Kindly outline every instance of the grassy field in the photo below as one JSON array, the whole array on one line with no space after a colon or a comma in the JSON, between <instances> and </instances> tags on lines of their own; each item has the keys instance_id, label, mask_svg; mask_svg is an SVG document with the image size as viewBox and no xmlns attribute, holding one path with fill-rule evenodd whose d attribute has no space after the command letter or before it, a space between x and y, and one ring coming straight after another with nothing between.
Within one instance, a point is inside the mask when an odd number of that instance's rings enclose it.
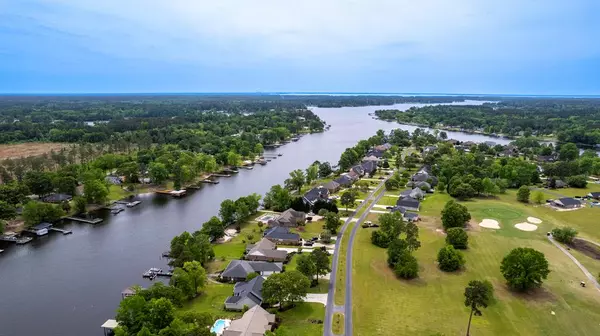
<instances>
[{"instance_id":1,"label":"grassy field","mask_svg":"<svg viewBox=\"0 0 600 336\"><path fill-rule=\"evenodd\" d=\"M322 304L312 303L299 303L297 306L284 312L275 312L280 319L281 317L281 327L285 329L285 336L319 336L323 335L323 323L315 323L310 320L317 320L322 321L325 314L325 308Z\"/></svg>"},{"instance_id":2,"label":"grassy field","mask_svg":"<svg viewBox=\"0 0 600 336\"><path fill-rule=\"evenodd\" d=\"M548 190L548 191L559 194L572 197L575 196L584 196L591 192L599 192L600 190L600 184L594 183L588 183L586 188L568 188L556 189ZM549 198L555 198L557 197L553 195L549 195Z\"/></svg>"},{"instance_id":3,"label":"grassy field","mask_svg":"<svg viewBox=\"0 0 600 336\"><path fill-rule=\"evenodd\" d=\"M211 313L216 318L236 318L242 315L241 312L224 311L224 303L226 298L232 295L233 291L233 284L221 284L209 283L206 288L203 294L183 306L179 311L194 311Z\"/></svg>"},{"instance_id":4,"label":"grassy field","mask_svg":"<svg viewBox=\"0 0 600 336\"><path fill-rule=\"evenodd\" d=\"M231 260L240 259L244 252L247 244L258 241L262 236L261 228L259 228L258 224L254 219L264 214L260 213L255 217L247 220L241 224L241 230L239 234L227 242L213 245L213 249L215 253L215 260L211 262L207 265L207 273L214 273L223 270Z\"/></svg>"},{"instance_id":5,"label":"grassy field","mask_svg":"<svg viewBox=\"0 0 600 336\"><path fill-rule=\"evenodd\" d=\"M318 221L314 221L308 222L303 226L296 228L290 230L299 234L304 239L309 239L313 237L318 236L324 231L323 225L325 224L324 220L320 220Z\"/></svg>"},{"instance_id":6,"label":"grassy field","mask_svg":"<svg viewBox=\"0 0 600 336\"><path fill-rule=\"evenodd\" d=\"M344 315L340 313L335 313L333 316L332 329L333 333L339 335L343 334L344 332Z\"/></svg>"},{"instance_id":7,"label":"grassy field","mask_svg":"<svg viewBox=\"0 0 600 336\"><path fill-rule=\"evenodd\" d=\"M560 214L578 215L581 210L574 212L557 212L546 207L520 204L516 202L515 191L510 191L505 195L492 199L463 202L469 209L476 224L485 217L500 221L501 230L485 229L473 224L469 230L470 249L465 252L466 266L462 272L447 274L438 269L435 260L436 253L445 243L444 234L435 230L441 227L439 216L442 207L450 197L444 194L429 195L422 205L421 215L427 217L419 224L422 247L415 253L420 265L420 278L410 281L398 280L386 264L386 251L372 245L370 241L370 230L360 229L353 248L361 252L353 255L353 307L355 335L459 335L465 333L469 312L464 306L464 288L471 279L482 279L492 281L495 291L495 302L483 312L483 317L473 317L472 334L481 335L600 335L600 294L592 288L581 288L578 282L585 277L569 258L546 240L545 233L559 222ZM502 258L512 249L517 247L532 247L544 253L550 263L551 273L541 289L529 294L516 294L507 289L499 268ZM524 222L527 216L539 217L544 221L536 232L524 232L513 228L515 223ZM581 219L581 227L588 227L592 224ZM598 262L589 258L585 263Z\"/></svg>"},{"instance_id":8,"label":"grassy field","mask_svg":"<svg viewBox=\"0 0 600 336\"><path fill-rule=\"evenodd\" d=\"M10 144L4 144L0 145L0 160L6 159L17 158L22 158L42 155L48 153L52 151L58 151L63 148L67 148L71 145L62 143L54 143L32 142L26 142L28 143Z\"/></svg>"}]
</instances>

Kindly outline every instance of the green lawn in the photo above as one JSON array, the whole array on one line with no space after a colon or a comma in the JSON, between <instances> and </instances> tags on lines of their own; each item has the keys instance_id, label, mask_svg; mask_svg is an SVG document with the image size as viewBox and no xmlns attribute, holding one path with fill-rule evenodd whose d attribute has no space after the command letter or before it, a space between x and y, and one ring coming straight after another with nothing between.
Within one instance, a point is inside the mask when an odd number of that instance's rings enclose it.
<instances>
[{"instance_id":1,"label":"green lawn","mask_svg":"<svg viewBox=\"0 0 600 336\"><path fill-rule=\"evenodd\" d=\"M472 335L600 335L600 294L591 287L581 288L578 283L584 275L569 258L546 240L545 233L556 224L555 216L558 212L543 207L517 203L514 190L495 199L462 202L470 209L474 222L487 217L497 219L501 224L501 230L482 229L476 226L469 230L470 249L465 252L466 268L461 272L449 274L438 270L435 260L436 253L445 243L443 234L435 231L441 209L450 196L443 194L430 195L423 203L421 215L436 217L426 218L420 225L421 248L415 253L420 265L420 277L413 281L398 280L386 264L386 250L373 246L370 241L371 230L360 229L354 247L358 253L353 253L353 307L355 335L465 335L469 311L463 305L463 289L471 279L483 279L491 281L495 289L495 302L483 311L483 317L473 316ZM544 253L550 263L551 273L541 289L532 294L516 294L507 289L499 268L502 258L514 247L532 247ZM527 216L536 216L544 221L536 232L524 232L514 229L514 224L525 220ZM569 212L573 217L577 212Z\"/></svg>"},{"instance_id":2,"label":"green lawn","mask_svg":"<svg viewBox=\"0 0 600 336\"><path fill-rule=\"evenodd\" d=\"M599 192L600 190L600 184L592 183L588 183L586 188L572 188L552 189L548 189L548 191L567 196L584 196L591 192ZM552 196L548 198L555 198L557 197L553 195L549 195Z\"/></svg>"},{"instance_id":3,"label":"green lawn","mask_svg":"<svg viewBox=\"0 0 600 336\"><path fill-rule=\"evenodd\" d=\"M208 312L214 315L215 319L220 318L236 318L242 316L241 312L224 311L224 305L225 299L233 294L233 284L221 284L209 283L206 288L203 294L189 302L185 304L183 308L179 309L179 311L189 311L191 310L201 312Z\"/></svg>"},{"instance_id":4,"label":"green lawn","mask_svg":"<svg viewBox=\"0 0 600 336\"><path fill-rule=\"evenodd\" d=\"M318 221L314 221L308 222L303 226L290 230L299 234L300 234L301 237L305 239L309 239L313 237L318 236L326 229L323 228L324 222L325 224L324 220L320 220Z\"/></svg>"},{"instance_id":5,"label":"green lawn","mask_svg":"<svg viewBox=\"0 0 600 336\"><path fill-rule=\"evenodd\" d=\"M397 197L384 196L378 201L378 205L395 206L397 202L400 199ZM380 209L375 209L378 210L382 210Z\"/></svg>"},{"instance_id":6,"label":"green lawn","mask_svg":"<svg viewBox=\"0 0 600 336\"><path fill-rule=\"evenodd\" d=\"M111 184L109 187L109 192L108 199L109 201L120 200L126 197L133 195L134 193L129 192L125 190L120 186Z\"/></svg>"},{"instance_id":7,"label":"green lawn","mask_svg":"<svg viewBox=\"0 0 600 336\"><path fill-rule=\"evenodd\" d=\"M333 316L332 329L333 333L339 335L343 334L344 332L344 315L340 313L335 313Z\"/></svg>"},{"instance_id":8,"label":"green lawn","mask_svg":"<svg viewBox=\"0 0 600 336\"><path fill-rule=\"evenodd\" d=\"M285 329L285 336L319 336L323 335L323 323L314 323L310 320L316 320L323 321L325 313L325 308L322 304L312 303L300 303L295 307L283 312L274 311L281 320L281 327Z\"/></svg>"},{"instance_id":9,"label":"green lawn","mask_svg":"<svg viewBox=\"0 0 600 336\"><path fill-rule=\"evenodd\" d=\"M253 218L248 220L241 224L241 232L226 243L216 244L213 245L213 249L215 253L215 260L211 262L207 265L207 272L214 273L223 270L231 260L240 259L243 255L247 244L260 240L262 236L261 230L265 228L259 228L258 223L254 219L264 213L261 213Z\"/></svg>"}]
</instances>

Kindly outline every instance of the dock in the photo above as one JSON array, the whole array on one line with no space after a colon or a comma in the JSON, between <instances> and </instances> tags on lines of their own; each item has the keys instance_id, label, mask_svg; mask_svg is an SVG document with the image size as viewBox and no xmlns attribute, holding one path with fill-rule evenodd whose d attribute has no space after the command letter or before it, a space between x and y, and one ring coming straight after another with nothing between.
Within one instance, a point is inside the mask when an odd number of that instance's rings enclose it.
<instances>
[{"instance_id":1,"label":"dock","mask_svg":"<svg viewBox=\"0 0 600 336\"><path fill-rule=\"evenodd\" d=\"M186 195L186 190L184 189L180 189L182 190L160 190L155 192L159 194L168 195L174 197L181 197ZM140 202L141 203L140 201L136 201L136 202Z\"/></svg>"},{"instance_id":2,"label":"dock","mask_svg":"<svg viewBox=\"0 0 600 336\"><path fill-rule=\"evenodd\" d=\"M66 230L58 228L53 227L48 230L52 231L59 232L63 234L64 235L72 234L72 231L70 230Z\"/></svg>"},{"instance_id":3,"label":"dock","mask_svg":"<svg viewBox=\"0 0 600 336\"><path fill-rule=\"evenodd\" d=\"M17 238L16 244L19 245L24 245L32 241L34 239L30 237L23 237L18 239Z\"/></svg>"},{"instance_id":4,"label":"dock","mask_svg":"<svg viewBox=\"0 0 600 336\"><path fill-rule=\"evenodd\" d=\"M240 168L244 169L251 170L255 167L251 166L241 166Z\"/></svg>"},{"instance_id":5,"label":"dock","mask_svg":"<svg viewBox=\"0 0 600 336\"><path fill-rule=\"evenodd\" d=\"M159 276L168 277L174 276L173 275L173 273L169 271L165 271L159 268L150 268L150 269L142 274L143 279L144 278L148 278L152 280Z\"/></svg>"},{"instance_id":6,"label":"dock","mask_svg":"<svg viewBox=\"0 0 600 336\"><path fill-rule=\"evenodd\" d=\"M9 235L0 235L0 241L13 242L17 244L18 245L23 245L28 243L32 241L34 239L30 237L19 237L15 234L11 234Z\"/></svg>"},{"instance_id":7,"label":"dock","mask_svg":"<svg viewBox=\"0 0 600 336\"><path fill-rule=\"evenodd\" d=\"M235 174L239 173L239 171L234 169L228 168L224 168L221 172L221 173L226 174Z\"/></svg>"},{"instance_id":8,"label":"dock","mask_svg":"<svg viewBox=\"0 0 600 336\"><path fill-rule=\"evenodd\" d=\"M201 183L216 184L217 184L220 182L216 180L212 180L207 178L208 179L205 179L201 180Z\"/></svg>"},{"instance_id":9,"label":"dock","mask_svg":"<svg viewBox=\"0 0 600 336\"><path fill-rule=\"evenodd\" d=\"M112 209L111 210L111 214L115 215L120 213L121 212L125 210L122 208L114 208Z\"/></svg>"},{"instance_id":10,"label":"dock","mask_svg":"<svg viewBox=\"0 0 600 336\"><path fill-rule=\"evenodd\" d=\"M224 174L214 173L209 176L210 177L230 177L233 175L229 174Z\"/></svg>"},{"instance_id":11,"label":"dock","mask_svg":"<svg viewBox=\"0 0 600 336\"><path fill-rule=\"evenodd\" d=\"M64 219L90 224L97 224L103 222L103 219L101 218L95 218L89 219L77 217L64 217Z\"/></svg>"}]
</instances>

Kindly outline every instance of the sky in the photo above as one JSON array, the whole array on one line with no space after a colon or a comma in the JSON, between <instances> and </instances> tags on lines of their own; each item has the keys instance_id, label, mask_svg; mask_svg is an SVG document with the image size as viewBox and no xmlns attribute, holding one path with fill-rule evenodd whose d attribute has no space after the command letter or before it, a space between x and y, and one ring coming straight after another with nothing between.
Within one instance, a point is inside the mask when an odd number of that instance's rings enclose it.
<instances>
[{"instance_id":1,"label":"sky","mask_svg":"<svg viewBox=\"0 0 600 336\"><path fill-rule=\"evenodd\" d=\"M600 0L330 0L186 0L0 0L0 93L251 92L348 92L596 95L600 93Z\"/></svg>"}]
</instances>

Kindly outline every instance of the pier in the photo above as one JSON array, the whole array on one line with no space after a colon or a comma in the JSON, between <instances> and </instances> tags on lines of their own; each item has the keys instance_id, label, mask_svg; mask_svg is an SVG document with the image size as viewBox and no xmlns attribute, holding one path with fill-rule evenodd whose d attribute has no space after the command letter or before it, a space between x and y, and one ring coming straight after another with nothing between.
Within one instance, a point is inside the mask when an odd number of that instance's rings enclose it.
<instances>
[{"instance_id":1,"label":"pier","mask_svg":"<svg viewBox=\"0 0 600 336\"><path fill-rule=\"evenodd\" d=\"M150 268L150 269L142 274L143 278L148 278L151 280L155 279L158 276L169 277L173 276L173 273L169 271L163 271L162 269L158 268Z\"/></svg>"},{"instance_id":2,"label":"pier","mask_svg":"<svg viewBox=\"0 0 600 336\"><path fill-rule=\"evenodd\" d=\"M234 169L228 168L224 168L221 172L221 173L226 174L235 174L239 173L239 171Z\"/></svg>"},{"instance_id":3,"label":"pier","mask_svg":"<svg viewBox=\"0 0 600 336\"><path fill-rule=\"evenodd\" d=\"M220 182L216 180L212 180L207 178L208 179L201 180L201 183L213 184L217 184Z\"/></svg>"},{"instance_id":4,"label":"pier","mask_svg":"<svg viewBox=\"0 0 600 336\"><path fill-rule=\"evenodd\" d=\"M13 242L17 244L18 245L23 245L28 243L32 241L34 239L30 237L19 237L18 238L16 234L7 234L3 235L0 235L0 241Z\"/></svg>"},{"instance_id":5,"label":"pier","mask_svg":"<svg viewBox=\"0 0 600 336\"><path fill-rule=\"evenodd\" d=\"M160 190L155 192L159 194L169 195L173 197L181 197L186 195L186 190L184 189L180 189L182 190ZM142 203L139 201L132 202L134 203L137 202Z\"/></svg>"},{"instance_id":6,"label":"pier","mask_svg":"<svg viewBox=\"0 0 600 336\"><path fill-rule=\"evenodd\" d=\"M95 218L89 219L77 217L64 217L64 219L80 222L90 224L97 224L102 222L104 220L101 218Z\"/></svg>"},{"instance_id":7,"label":"pier","mask_svg":"<svg viewBox=\"0 0 600 336\"><path fill-rule=\"evenodd\" d=\"M59 232L63 234L64 235L72 234L72 231L70 230L66 230L58 228L53 227L48 230L52 231Z\"/></svg>"}]
</instances>

